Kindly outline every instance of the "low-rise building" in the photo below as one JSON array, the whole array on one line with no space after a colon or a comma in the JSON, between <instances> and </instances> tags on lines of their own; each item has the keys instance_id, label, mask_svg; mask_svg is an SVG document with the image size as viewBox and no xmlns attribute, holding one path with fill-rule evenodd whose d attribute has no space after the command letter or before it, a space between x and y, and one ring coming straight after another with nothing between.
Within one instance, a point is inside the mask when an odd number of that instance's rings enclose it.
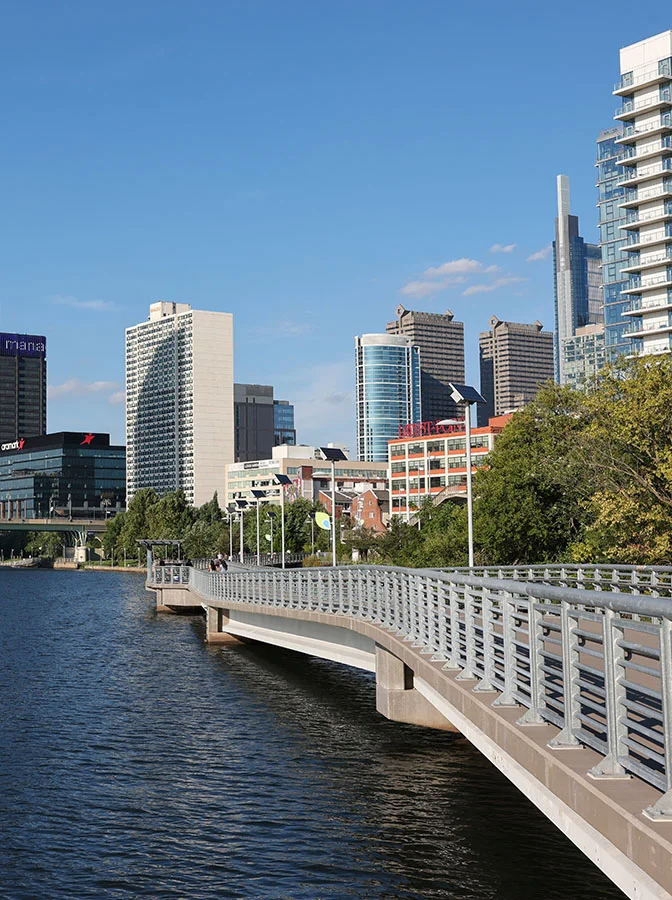
<instances>
[{"instance_id":1,"label":"low-rise building","mask_svg":"<svg viewBox=\"0 0 672 900\"><path fill-rule=\"evenodd\" d=\"M274 474L287 475L293 483L286 488L285 499L289 502L300 497L317 502L320 490L331 491L331 463L320 459L317 447L303 445L281 445L273 448L272 458L229 464L226 468L226 503L231 503L238 499L252 499L252 489L265 491L267 501L280 504L280 487L275 483ZM336 462L335 469L336 489L352 488L359 483L366 482L378 489L387 489L387 463L375 463L347 459Z\"/></svg>"},{"instance_id":2,"label":"low-rise building","mask_svg":"<svg viewBox=\"0 0 672 900\"><path fill-rule=\"evenodd\" d=\"M431 428L423 427L421 436L401 437L389 442L390 489L391 513L409 521L421 506L425 498L430 497L437 503L444 499L459 500L466 499L467 483L466 448L466 435L464 423L443 425L437 422ZM472 473L484 464L486 455L493 449L495 440L511 417L506 415L490 418L488 426L471 429Z\"/></svg>"},{"instance_id":3,"label":"low-rise building","mask_svg":"<svg viewBox=\"0 0 672 900\"><path fill-rule=\"evenodd\" d=\"M335 495L336 518L340 520L345 514L349 517L353 525L357 527L364 527L378 534L386 531L386 527L389 520L389 491L373 488L363 482L350 489L336 490ZM330 490L320 490L318 499L330 516L331 514L332 496Z\"/></svg>"},{"instance_id":4,"label":"low-rise building","mask_svg":"<svg viewBox=\"0 0 672 900\"><path fill-rule=\"evenodd\" d=\"M0 444L0 519L23 518L27 519L48 517L97 518L113 514L125 507L126 469L126 450L124 446L111 446L109 434L59 432Z\"/></svg>"}]
</instances>

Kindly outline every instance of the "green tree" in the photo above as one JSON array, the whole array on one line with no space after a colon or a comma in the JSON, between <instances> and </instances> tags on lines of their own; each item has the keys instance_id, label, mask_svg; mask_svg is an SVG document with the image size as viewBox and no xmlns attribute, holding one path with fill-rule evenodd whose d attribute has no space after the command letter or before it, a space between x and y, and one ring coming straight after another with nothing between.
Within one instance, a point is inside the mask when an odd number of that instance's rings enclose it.
<instances>
[{"instance_id":1,"label":"green tree","mask_svg":"<svg viewBox=\"0 0 672 900\"><path fill-rule=\"evenodd\" d=\"M195 511L188 504L183 490L178 490L166 494L148 508L147 515L147 522L149 529L149 537L157 539L181 539L186 530L195 521Z\"/></svg>"},{"instance_id":2,"label":"green tree","mask_svg":"<svg viewBox=\"0 0 672 900\"><path fill-rule=\"evenodd\" d=\"M40 556L52 559L62 555L63 541L63 535L56 532L29 532L28 540L24 549L32 556Z\"/></svg>"},{"instance_id":3,"label":"green tree","mask_svg":"<svg viewBox=\"0 0 672 900\"><path fill-rule=\"evenodd\" d=\"M126 512L120 512L106 522L106 529L102 536L102 544L104 553L106 557L110 557L113 551L118 552L120 549L123 553L123 547L121 537L126 517Z\"/></svg>"},{"instance_id":4,"label":"green tree","mask_svg":"<svg viewBox=\"0 0 672 900\"><path fill-rule=\"evenodd\" d=\"M581 446L588 416L586 395L567 387L548 385L542 389L537 398L521 411L515 414L498 439L493 450L488 456L488 465L475 476L474 535L480 561L493 564L538 563L566 558L569 546L580 537L587 515L585 502L592 495L595 485L586 468Z\"/></svg>"},{"instance_id":5,"label":"green tree","mask_svg":"<svg viewBox=\"0 0 672 900\"><path fill-rule=\"evenodd\" d=\"M122 551L125 549L127 554L132 557L136 557L138 550L137 541L155 536L150 534L149 513L151 509L158 501L158 497L153 489L141 489L134 496L127 508L117 544L117 549Z\"/></svg>"},{"instance_id":6,"label":"green tree","mask_svg":"<svg viewBox=\"0 0 672 900\"><path fill-rule=\"evenodd\" d=\"M185 556L192 558L198 558L211 557L219 551L222 541L224 528L221 522L209 522L199 519L187 527L181 535L182 549Z\"/></svg>"},{"instance_id":7,"label":"green tree","mask_svg":"<svg viewBox=\"0 0 672 900\"><path fill-rule=\"evenodd\" d=\"M218 495L216 491L215 492L212 499L198 508L196 516L198 521L203 521L209 524L213 524L221 522L222 518L222 511L218 501Z\"/></svg>"}]
</instances>

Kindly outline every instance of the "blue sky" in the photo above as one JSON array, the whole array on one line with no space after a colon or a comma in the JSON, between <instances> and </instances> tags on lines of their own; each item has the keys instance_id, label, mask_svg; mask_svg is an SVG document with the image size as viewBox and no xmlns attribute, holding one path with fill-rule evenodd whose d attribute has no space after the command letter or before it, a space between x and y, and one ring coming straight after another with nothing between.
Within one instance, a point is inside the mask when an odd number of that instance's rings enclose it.
<instances>
[{"instance_id":1,"label":"blue sky","mask_svg":"<svg viewBox=\"0 0 672 900\"><path fill-rule=\"evenodd\" d=\"M0 49L0 94L3 122L0 162L4 226L0 252L0 330L47 334L50 393L48 429L110 431L114 440L123 441L123 329L146 318L149 303L162 298L235 314L235 380L274 384L278 397L296 401L298 437L305 442L342 441L354 446L353 335L382 330L399 302L410 308L452 312L465 323L468 381L478 384L477 339L491 316L553 326L552 264L545 252L553 237L556 173L569 174L573 208L587 240L596 240L595 137L612 122L619 47L672 27L662 8L634 17L632 4L566 4L376 0L299 0L79 2L4 2Z\"/></svg>"}]
</instances>

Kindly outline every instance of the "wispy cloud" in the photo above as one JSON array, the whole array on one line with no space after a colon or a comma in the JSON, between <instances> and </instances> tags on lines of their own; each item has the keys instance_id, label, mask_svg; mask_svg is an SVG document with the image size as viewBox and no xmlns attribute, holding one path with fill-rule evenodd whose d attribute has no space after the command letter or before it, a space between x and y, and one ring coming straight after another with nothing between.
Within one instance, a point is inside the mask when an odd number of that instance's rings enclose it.
<instances>
[{"instance_id":1,"label":"wispy cloud","mask_svg":"<svg viewBox=\"0 0 672 900\"><path fill-rule=\"evenodd\" d=\"M51 302L55 304L67 306L78 309L97 311L108 311L117 308L116 304L110 301L96 300L80 300L76 297L64 295L56 295L51 298Z\"/></svg>"},{"instance_id":2,"label":"wispy cloud","mask_svg":"<svg viewBox=\"0 0 672 900\"><path fill-rule=\"evenodd\" d=\"M495 265L486 266L478 260L467 258L461 258L445 262L435 267L430 267L425 270L418 279L409 282L400 289L400 293L412 299L422 299L466 282L467 277L478 274L489 274L497 272L499 268Z\"/></svg>"},{"instance_id":3,"label":"wispy cloud","mask_svg":"<svg viewBox=\"0 0 672 900\"><path fill-rule=\"evenodd\" d=\"M322 447L330 441L344 443L352 449L352 456L356 456L354 430L355 408L354 390L352 384L354 375L351 358L338 361L326 361L318 365L295 369L282 387L282 392L291 397L295 407L295 414L302 441Z\"/></svg>"},{"instance_id":4,"label":"wispy cloud","mask_svg":"<svg viewBox=\"0 0 672 900\"><path fill-rule=\"evenodd\" d=\"M468 296L481 293L491 292L508 285L528 281L525 277L511 275L501 277L489 283L484 283L472 285L467 288L462 292L463 296Z\"/></svg>"},{"instance_id":5,"label":"wispy cloud","mask_svg":"<svg viewBox=\"0 0 672 900\"><path fill-rule=\"evenodd\" d=\"M117 404L124 402L125 396L120 384L114 381L103 381L85 382L77 378L72 378L58 385L49 385L47 391L49 400L55 400L67 397L80 397L95 394L108 394L107 401L112 404Z\"/></svg>"},{"instance_id":6,"label":"wispy cloud","mask_svg":"<svg viewBox=\"0 0 672 900\"><path fill-rule=\"evenodd\" d=\"M533 253L526 258L526 262L530 262L539 261L545 260L548 256L552 249L552 245L550 244L545 247Z\"/></svg>"},{"instance_id":7,"label":"wispy cloud","mask_svg":"<svg viewBox=\"0 0 672 900\"><path fill-rule=\"evenodd\" d=\"M515 249L517 245L515 243L504 245L498 243L494 243L490 248L490 253L511 253Z\"/></svg>"}]
</instances>

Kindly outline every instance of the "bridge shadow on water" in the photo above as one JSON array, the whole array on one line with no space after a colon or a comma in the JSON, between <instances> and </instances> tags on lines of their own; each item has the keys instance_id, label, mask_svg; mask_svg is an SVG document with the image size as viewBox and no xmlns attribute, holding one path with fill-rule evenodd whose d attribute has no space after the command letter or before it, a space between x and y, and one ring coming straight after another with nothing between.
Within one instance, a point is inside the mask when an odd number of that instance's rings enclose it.
<instances>
[{"instance_id":1,"label":"bridge shadow on water","mask_svg":"<svg viewBox=\"0 0 672 900\"><path fill-rule=\"evenodd\" d=\"M297 808L300 818L309 813L316 840L323 839L313 817L326 816L350 837L339 865L358 873L360 887L364 872L372 873L371 893L345 892L340 896L395 898L482 898L546 900L623 898L622 894L561 833L462 736L390 722L376 712L374 675L284 649L253 642L206 648L216 677L234 686L259 715L267 732L281 732L286 753L277 763L278 790L283 791L282 780L298 778L310 794L312 809ZM204 639L203 621L192 619L193 637ZM213 696L213 715L218 716L218 704ZM338 896L331 891L313 896Z\"/></svg>"}]
</instances>

